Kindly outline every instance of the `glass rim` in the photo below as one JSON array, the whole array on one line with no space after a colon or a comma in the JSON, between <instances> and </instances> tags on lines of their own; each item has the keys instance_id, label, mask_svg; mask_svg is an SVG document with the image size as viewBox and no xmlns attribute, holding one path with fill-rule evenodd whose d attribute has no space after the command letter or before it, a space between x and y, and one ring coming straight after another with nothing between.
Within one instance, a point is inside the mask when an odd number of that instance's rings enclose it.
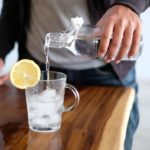
<instances>
[{"instance_id":1,"label":"glass rim","mask_svg":"<svg viewBox=\"0 0 150 150\"><path fill-rule=\"evenodd\" d=\"M47 71L43 70L42 69L41 74L40 81L56 81L60 80L67 79L67 75L65 73L58 71L51 71L50 69L49 74L51 74L51 73L60 75L60 77L55 79L48 79L50 80L45 79L41 79L43 74L46 74L47 76Z\"/></svg>"}]
</instances>

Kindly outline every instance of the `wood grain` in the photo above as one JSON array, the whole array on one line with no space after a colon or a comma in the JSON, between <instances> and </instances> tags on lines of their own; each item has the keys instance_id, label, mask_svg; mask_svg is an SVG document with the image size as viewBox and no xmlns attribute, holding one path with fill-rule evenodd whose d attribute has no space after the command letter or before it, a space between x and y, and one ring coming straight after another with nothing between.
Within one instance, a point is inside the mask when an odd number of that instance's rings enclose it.
<instances>
[{"instance_id":1,"label":"wood grain","mask_svg":"<svg viewBox=\"0 0 150 150\"><path fill-rule=\"evenodd\" d=\"M63 115L62 126L60 130L56 132L50 133L39 133L28 130L27 117L26 104L25 100L24 91L18 90L13 87L8 83L6 85L0 88L0 150L34 150L38 149L45 150L123 150L125 136L129 115L132 105L134 98L134 90L130 88L114 87L105 87L95 86L83 87L79 88L81 98L80 103L77 109L71 112L65 113ZM66 101L65 105L67 105L74 99L70 94L66 94Z\"/></svg>"}]
</instances>

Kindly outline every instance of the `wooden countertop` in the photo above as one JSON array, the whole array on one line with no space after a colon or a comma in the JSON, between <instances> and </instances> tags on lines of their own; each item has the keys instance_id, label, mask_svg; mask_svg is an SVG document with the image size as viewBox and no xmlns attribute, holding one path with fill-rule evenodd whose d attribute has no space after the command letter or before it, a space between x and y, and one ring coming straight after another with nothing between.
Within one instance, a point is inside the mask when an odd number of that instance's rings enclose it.
<instances>
[{"instance_id":1,"label":"wooden countertop","mask_svg":"<svg viewBox=\"0 0 150 150\"><path fill-rule=\"evenodd\" d=\"M18 90L13 87L8 83L0 88L0 150L65 150L123 150L123 148L128 120L130 111L133 103L134 97L134 90L130 88L115 87L111 87L91 86L79 88L81 98L80 103L77 109L71 112L65 113L63 115L62 127L59 131L52 133L39 133L28 130L27 117L26 104L25 100L24 91ZM67 102L73 98L73 97L68 94L66 99Z\"/></svg>"}]
</instances>

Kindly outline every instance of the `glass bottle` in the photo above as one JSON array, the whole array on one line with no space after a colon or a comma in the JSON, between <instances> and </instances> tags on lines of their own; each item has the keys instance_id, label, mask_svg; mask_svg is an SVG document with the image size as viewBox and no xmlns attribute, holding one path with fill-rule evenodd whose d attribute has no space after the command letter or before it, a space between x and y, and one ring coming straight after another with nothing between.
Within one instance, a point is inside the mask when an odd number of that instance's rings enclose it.
<instances>
[{"instance_id":1,"label":"glass bottle","mask_svg":"<svg viewBox=\"0 0 150 150\"><path fill-rule=\"evenodd\" d=\"M45 47L54 48L65 48L65 49L70 51L73 55L83 57L89 57L94 59L99 58L98 53L101 37L95 34L94 35L95 28L96 30L95 26L91 25L84 25L78 30L80 31L77 31L72 28L71 27L61 33L47 33L45 40ZM136 55L130 58L127 57L129 56L126 56L121 60L126 61L133 61L135 60L141 55L143 47L143 40L141 37L141 39L138 51ZM111 43L111 40L110 41Z\"/></svg>"}]
</instances>

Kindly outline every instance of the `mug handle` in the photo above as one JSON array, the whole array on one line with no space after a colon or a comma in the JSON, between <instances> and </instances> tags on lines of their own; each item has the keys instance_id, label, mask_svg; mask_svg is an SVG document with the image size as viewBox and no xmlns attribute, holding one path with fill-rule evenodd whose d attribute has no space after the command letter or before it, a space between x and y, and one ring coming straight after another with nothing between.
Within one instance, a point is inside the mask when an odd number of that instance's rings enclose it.
<instances>
[{"instance_id":1,"label":"mug handle","mask_svg":"<svg viewBox=\"0 0 150 150\"><path fill-rule=\"evenodd\" d=\"M64 87L70 90L71 90L75 97L75 101L74 101L73 105L69 106L71 107L65 107L64 105L63 110L63 112L66 112L74 110L78 105L80 100L80 96L78 91L75 87L70 84L66 84L66 87Z\"/></svg>"}]
</instances>

